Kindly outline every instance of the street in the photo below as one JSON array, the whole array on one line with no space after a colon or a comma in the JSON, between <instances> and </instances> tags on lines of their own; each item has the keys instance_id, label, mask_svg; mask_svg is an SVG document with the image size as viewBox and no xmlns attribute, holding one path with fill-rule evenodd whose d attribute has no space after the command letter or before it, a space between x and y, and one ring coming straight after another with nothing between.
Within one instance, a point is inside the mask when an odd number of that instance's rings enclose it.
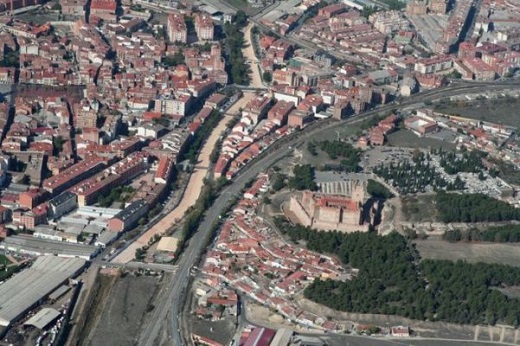
<instances>
[{"instance_id":1,"label":"street","mask_svg":"<svg viewBox=\"0 0 520 346\"><path fill-rule=\"evenodd\" d=\"M225 210L228 201L239 193L247 183L261 172L265 172L268 168L290 152L292 148L298 141L311 135L324 135L334 131L334 128L347 125L381 113L427 101L479 91L484 87L488 90L501 90L520 85L518 81L509 82L453 84L446 87L414 95L397 105L395 104L385 105L376 109L347 119L343 121L319 124L305 128L282 139L271 148L245 166L232 183L224 188L206 213L203 221L189 243L186 250L178 262L178 270L168 286L165 300L161 300L164 304L154 312L153 321L163 321L170 308L173 318L170 325L170 332L173 345L186 345L181 335L180 321L183 317L181 313L188 289L187 287L190 268L198 262L203 251L212 225ZM153 346L161 327L161 323L154 323L141 335L140 344Z\"/></svg>"}]
</instances>

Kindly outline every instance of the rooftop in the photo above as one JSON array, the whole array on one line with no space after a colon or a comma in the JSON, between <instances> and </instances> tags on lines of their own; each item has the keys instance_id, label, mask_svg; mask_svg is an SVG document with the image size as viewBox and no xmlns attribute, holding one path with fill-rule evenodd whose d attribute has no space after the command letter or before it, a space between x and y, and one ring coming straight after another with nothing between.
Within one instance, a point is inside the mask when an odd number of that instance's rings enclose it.
<instances>
[{"instance_id":1,"label":"rooftop","mask_svg":"<svg viewBox=\"0 0 520 346\"><path fill-rule=\"evenodd\" d=\"M35 315L28 320L24 325L34 326L35 327L39 329L43 329L52 322L60 316L61 314L58 310L51 308L44 308L41 310Z\"/></svg>"},{"instance_id":2,"label":"rooftop","mask_svg":"<svg viewBox=\"0 0 520 346\"><path fill-rule=\"evenodd\" d=\"M69 278L75 276L86 264L85 260L77 258L65 258L53 256L43 256L36 259L32 266L24 270L10 279L0 286L0 325L5 326L9 326L12 322L21 317L25 312L44 298Z\"/></svg>"}]
</instances>

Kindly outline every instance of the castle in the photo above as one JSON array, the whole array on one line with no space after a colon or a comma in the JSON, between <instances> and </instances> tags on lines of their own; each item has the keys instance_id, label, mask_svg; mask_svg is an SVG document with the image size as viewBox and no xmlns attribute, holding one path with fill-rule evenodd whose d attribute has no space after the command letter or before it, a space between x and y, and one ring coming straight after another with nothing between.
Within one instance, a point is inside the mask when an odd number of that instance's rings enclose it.
<instances>
[{"instance_id":1,"label":"castle","mask_svg":"<svg viewBox=\"0 0 520 346\"><path fill-rule=\"evenodd\" d=\"M370 226L370 222L364 222L363 211L367 201L366 194L366 182L351 180L342 184L341 194L335 193L335 194L320 192L304 191L301 198L292 195L289 206L289 211L299 224L321 230L337 230L343 232L368 231ZM325 188L321 186L321 191Z\"/></svg>"}]
</instances>

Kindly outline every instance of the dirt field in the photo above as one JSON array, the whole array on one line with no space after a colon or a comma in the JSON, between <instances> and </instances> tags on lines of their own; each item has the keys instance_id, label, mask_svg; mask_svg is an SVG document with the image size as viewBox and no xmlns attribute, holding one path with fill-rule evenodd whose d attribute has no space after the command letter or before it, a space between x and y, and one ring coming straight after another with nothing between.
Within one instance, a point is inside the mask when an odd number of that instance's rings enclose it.
<instances>
[{"instance_id":1,"label":"dirt field","mask_svg":"<svg viewBox=\"0 0 520 346\"><path fill-rule=\"evenodd\" d=\"M250 61L248 64L250 67L250 86L257 88L262 88L263 85L258 66L258 60L255 55L253 46L251 38L251 30L254 25L253 23L249 23L244 32L244 36L245 42L243 50L243 53L246 59Z\"/></svg>"},{"instance_id":2,"label":"dirt field","mask_svg":"<svg viewBox=\"0 0 520 346\"><path fill-rule=\"evenodd\" d=\"M235 323L229 319L225 319L218 321L210 322L212 321L203 320L193 317L191 320L191 331L196 334L202 336L207 337L224 345L228 345L234 335L235 329Z\"/></svg>"},{"instance_id":3,"label":"dirt field","mask_svg":"<svg viewBox=\"0 0 520 346\"><path fill-rule=\"evenodd\" d=\"M462 242L456 243L451 243L441 240L431 239L419 240L415 241L416 246L422 258L428 259L463 260L473 263L479 262L490 263L496 263L516 266L520 266L520 245L514 244L480 243L466 243Z\"/></svg>"},{"instance_id":4,"label":"dirt field","mask_svg":"<svg viewBox=\"0 0 520 346\"><path fill-rule=\"evenodd\" d=\"M257 8L253 8L247 1L243 0L224 0L224 2L236 8L244 11L247 15L254 13L259 10Z\"/></svg>"},{"instance_id":5,"label":"dirt field","mask_svg":"<svg viewBox=\"0 0 520 346\"><path fill-rule=\"evenodd\" d=\"M119 263L126 263L134 259L136 250L147 244L150 239L155 235L164 232L174 226L177 220L181 219L189 208L194 205L198 198L202 188L204 179L207 175L210 162L210 155L222 132L226 129L227 125L234 114L250 100L254 97L254 93L244 93L244 96L234 104L220 121L204 144L198 158L198 162L188 182L188 186L178 206L118 255L112 262Z\"/></svg>"},{"instance_id":6,"label":"dirt field","mask_svg":"<svg viewBox=\"0 0 520 346\"><path fill-rule=\"evenodd\" d=\"M455 149L455 145L452 143L446 142L432 138L421 138L417 136L411 132L407 130L399 130L387 136L389 146L400 147L423 148L436 148L451 149Z\"/></svg>"},{"instance_id":7,"label":"dirt field","mask_svg":"<svg viewBox=\"0 0 520 346\"><path fill-rule=\"evenodd\" d=\"M94 330L90 345L110 345L119 346L135 344L135 339L139 334L141 325L147 313L153 311L153 303L160 304L160 302L153 302L158 285L158 279L151 277L143 276L137 277L130 275L118 279L113 286L105 302L102 314L98 323Z\"/></svg>"},{"instance_id":8,"label":"dirt field","mask_svg":"<svg viewBox=\"0 0 520 346\"><path fill-rule=\"evenodd\" d=\"M518 114L517 110L520 105L520 98L514 98L508 99L504 98L503 99L476 101L470 103L456 102L438 105L435 109L437 111L449 114L458 114L465 117L511 126L518 126Z\"/></svg>"},{"instance_id":9,"label":"dirt field","mask_svg":"<svg viewBox=\"0 0 520 346\"><path fill-rule=\"evenodd\" d=\"M436 211L434 203L435 197L434 195L424 195L422 196L415 196L405 197L401 198L402 212L402 221L417 222L433 222L437 221Z\"/></svg>"}]
</instances>

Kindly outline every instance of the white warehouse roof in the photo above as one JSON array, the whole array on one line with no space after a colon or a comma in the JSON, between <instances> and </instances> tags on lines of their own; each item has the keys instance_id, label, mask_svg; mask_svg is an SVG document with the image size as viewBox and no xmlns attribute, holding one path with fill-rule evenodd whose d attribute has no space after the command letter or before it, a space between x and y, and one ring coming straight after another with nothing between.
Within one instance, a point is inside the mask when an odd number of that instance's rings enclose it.
<instances>
[{"instance_id":1,"label":"white warehouse roof","mask_svg":"<svg viewBox=\"0 0 520 346\"><path fill-rule=\"evenodd\" d=\"M28 268L15 275L0 286L0 326L8 326L14 321L21 317L25 313L67 280L69 278L75 276L84 268L86 261L79 258L65 258L53 256L41 256Z\"/></svg>"}]
</instances>

